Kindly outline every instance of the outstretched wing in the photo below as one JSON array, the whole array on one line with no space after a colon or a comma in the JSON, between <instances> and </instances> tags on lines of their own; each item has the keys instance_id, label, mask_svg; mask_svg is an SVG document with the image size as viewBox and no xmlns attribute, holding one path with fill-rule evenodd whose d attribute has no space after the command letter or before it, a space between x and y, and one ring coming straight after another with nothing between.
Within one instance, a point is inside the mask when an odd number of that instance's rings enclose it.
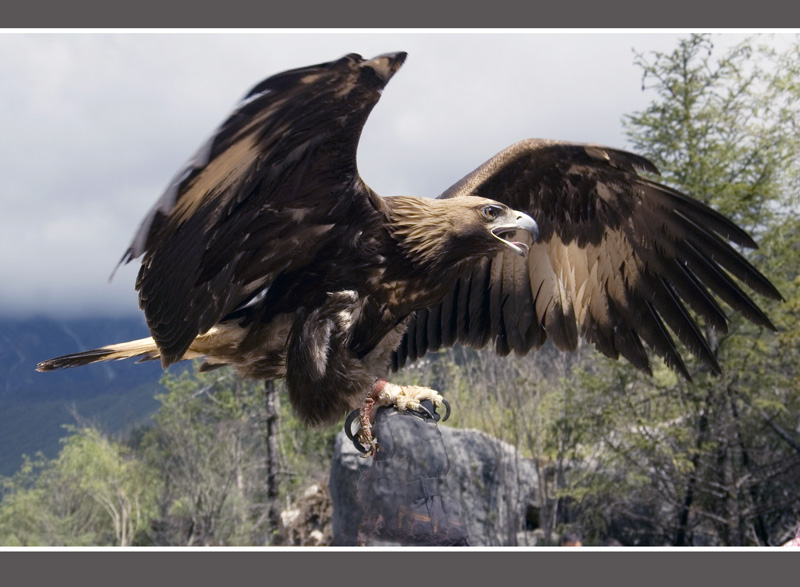
<instances>
[{"instance_id":1,"label":"outstretched wing","mask_svg":"<svg viewBox=\"0 0 800 587\"><path fill-rule=\"evenodd\" d=\"M380 206L359 176L356 163L357 146L363 125L389 79L403 63L406 53L396 53L365 61L355 53L336 61L284 72L262 82L252 89L168 188L142 224L122 262L144 255L136 285L147 322L165 365L178 361L197 335L204 332L275 279L280 273L306 267L339 232L336 225L358 223L364 208Z\"/></svg>"},{"instance_id":2,"label":"outstretched wing","mask_svg":"<svg viewBox=\"0 0 800 587\"><path fill-rule=\"evenodd\" d=\"M531 215L539 224L540 236L525 259L508 253L476 263L465 272L442 304L416 313L395 358L395 368L430 351L459 342L479 349L494 339L498 354L525 353L542 345L548 336L560 350L575 350L580 335L609 357L623 356L640 369L650 371L646 347L653 349L669 366L690 378L670 330L689 350L716 371L720 368L691 310L706 323L725 333L728 319L715 298L719 298L757 324L774 329L770 321L733 277L768 298L781 299L778 290L727 242L754 249L755 242L733 222L697 200L638 175L639 170L658 173L652 163L634 154L599 146L529 139L508 147L440 195L442 199L468 193L497 200Z\"/></svg>"}]
</instances>

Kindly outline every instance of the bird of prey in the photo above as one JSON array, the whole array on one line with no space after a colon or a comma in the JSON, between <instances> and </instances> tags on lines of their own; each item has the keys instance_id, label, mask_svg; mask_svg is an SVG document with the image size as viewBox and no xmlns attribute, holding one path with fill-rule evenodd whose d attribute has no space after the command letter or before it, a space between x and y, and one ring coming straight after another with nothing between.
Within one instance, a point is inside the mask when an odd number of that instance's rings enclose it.
<instances>
[{"instance_id":1,"label":"bird of prey","mask_svg":"<svg viewBox=\"0 0 800 587\"><path fill-rule=\"evenodd\" d=\"M142 223L121 263L143 257L135 288L152 337L47 360L37 366L42 371L132 357L160 360L164 367L185 359L204 358L203 370L232 364L243 377L285 378L293 409L310 424L330 424L355 407L366 412L387 401L410 408L426 397L438 405L441 397L426 388L402 388L386 381L391 371L432 351L458 343L479 349L492 343L499 354L526 354L549 339L562 351L574 350L581 336L610 358L624 357L641 370L650 371L649 348L682 376L690 377L674 338L716 372L720 368L697 320L725 332L728 320L719 299L757 324L775 328L740 283L768 298L780 299L780 293L731 244L753 248L756 243L733 222L701 202L638 174L658 171L647 159L612 147L537 139L523 140L503 150L434 199L411 196L381 197L363 182L355 161L362 128L389 80L403 64L407 53L399 52L367 60L358 55L279 73L256 85L174 179Z\"/></svg>"}]
</instances>

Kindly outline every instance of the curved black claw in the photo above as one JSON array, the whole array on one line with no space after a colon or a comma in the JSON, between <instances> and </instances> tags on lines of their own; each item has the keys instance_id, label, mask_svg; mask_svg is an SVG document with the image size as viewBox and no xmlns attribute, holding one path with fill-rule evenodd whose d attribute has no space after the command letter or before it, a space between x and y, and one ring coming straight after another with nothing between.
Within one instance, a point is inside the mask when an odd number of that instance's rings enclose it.
<instances>
[{"instance_id":1,"label":"curved black claw","mask_svg":"<svg viewBox=\"0 0 800 587\"><path fill-rule=\"evenodd\" d=\"M441 418L442 422L446 421L449 417L451 413L451 407L449 403L446 399L442 398L442 402L446 409L445 415Z\"/></svg>"},{"instance_id":2,"label":"curved black claw","mask_svg":"<svg viewBox=\"0 0 800 587\"><path fill-rule=\"evenodd\" d=\"M442 397L442 402L446 409L444 417L442 416L436 411L436 407L431 400L425 400L420 403L419 407L414 410L423 413L435 422L446 421L449 417L451 413L451 408L449 402Z\"/></svg>"},{"instance_id":3,"label":"curved black claw","mask_svg":"<svg viewBox=\"0 0 800 587\"><path fill-rule=\"evenodd\" d=\"M360 413L360 409L354 409L348 416L344 425L344 429L347 436L353 444L356 449L363 454L368 454L369 449L362 444L358 438L358 432L360 429L360 423L354 432L352 426L354 420L358 420Z\"/></svg>"},{"instance_id":4,"label":"curved black claw","mask_svg":"<svg viewBox=\"0 0 800 587\"><path fill-rule=\"evenodd\" d=\"M435 411L435 407L431 401L427 400L422 402L421 402L415 411L422 412L429 418L437 422L439 418ZM429 410L425 403L431 405L433 411Z\"/></svg>"}]
</instances>

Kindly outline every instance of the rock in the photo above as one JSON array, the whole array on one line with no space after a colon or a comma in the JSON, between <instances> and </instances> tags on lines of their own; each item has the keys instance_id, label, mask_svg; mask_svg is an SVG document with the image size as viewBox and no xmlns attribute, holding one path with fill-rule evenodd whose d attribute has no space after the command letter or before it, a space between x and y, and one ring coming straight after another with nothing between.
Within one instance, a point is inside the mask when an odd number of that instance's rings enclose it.
<instances>
[{"instance_id":1,"label":"rock","mask_svg":"<svg viewBox=\"0 0 800 587\"><path fill-rule=\"evenodd\" d=\"M536 472L532 461L521 456L513 447L486 434L475 430L464 430L438 426L450 465L449 469L437 486L436 492L460 507L460 518L468 533L468 543L472 546L499 546L532 545L537 542L537 534L531 530L537 521L540 506ZM358 532L363 516L362 501L359 497L358 481L372 467L372 458L364 458L355 449L342 431L337 437L329 484L333 507L333 544L339 546L358 545Z\"/></svg>"}]
</instances>

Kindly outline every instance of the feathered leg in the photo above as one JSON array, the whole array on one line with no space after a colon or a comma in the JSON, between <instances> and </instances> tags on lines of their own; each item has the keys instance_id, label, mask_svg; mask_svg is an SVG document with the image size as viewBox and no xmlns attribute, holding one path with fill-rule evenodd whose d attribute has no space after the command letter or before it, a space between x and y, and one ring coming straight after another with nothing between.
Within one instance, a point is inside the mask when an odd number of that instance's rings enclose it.
<instances>
[{"instance_id":1,"label":"feathered leg","mask_svg":"<svg viewBox=\"0 0 800 587\"><path fill-rule=\"evenodd\" d=\"M352 324L352 316L358 306L358 296L350 290L330 294L324 304L312 310L297 312L288 340L286 358L286 376L289 398L296 413L307 422L314 425L331 424L362 403L375 381L375 376L364 367L363 362L346 346Z\"/></svg>"}]
</instances>

